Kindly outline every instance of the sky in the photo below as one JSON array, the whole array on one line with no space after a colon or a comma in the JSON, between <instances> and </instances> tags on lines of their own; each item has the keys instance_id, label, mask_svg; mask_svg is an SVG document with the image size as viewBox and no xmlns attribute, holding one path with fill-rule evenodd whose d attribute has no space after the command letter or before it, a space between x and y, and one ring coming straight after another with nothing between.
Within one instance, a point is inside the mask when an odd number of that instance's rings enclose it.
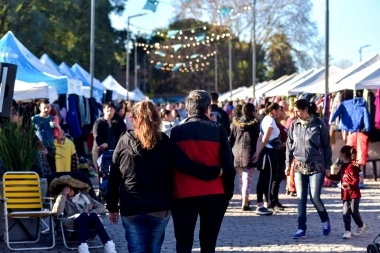
<instances>
[{"instance_id":1,"label":"sky","mask_svg":"<svg viewBox=\"0 0 380 253\"><path fill-rule=\"evenodd\" d=\"M359 49L363 46L370 45L370 46L362 49L362 58L366 59L380 52L380 0L329 0L330 46L330 55L333 64L342 61L346 61L354 64L360 61ZM146 0L129 0L126 4L126 10L122 16L111 15L112 26L117 29L125 29L127 26L127 17L141 13L148 13L145 16L133 18L130 22L135 25L148 30L153 30L156 28L166 27L170 22L173 17L170 13L172 13L172 5L160 2L155 13L147 10L143 10ZM311 19L316 22L320 36L324 39L325 29L325 20L326 0L311 0L313 4ZM170 4L170 0L163 1Z\"/></svg>"}]
</instances>

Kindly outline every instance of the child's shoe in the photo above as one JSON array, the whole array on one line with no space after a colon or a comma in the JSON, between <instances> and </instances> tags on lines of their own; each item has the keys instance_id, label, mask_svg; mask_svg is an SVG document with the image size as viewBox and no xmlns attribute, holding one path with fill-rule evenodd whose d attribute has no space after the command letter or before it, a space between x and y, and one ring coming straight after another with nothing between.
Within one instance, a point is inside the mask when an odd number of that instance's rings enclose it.
<instances>
[{"instance_id":1,"label":"child's shoe","mask_svg":"<svg viewBox=\"0 0 380 253\"><path fill-rule=\"evenodd\" d=\"M350 239L351 237L351 232L349 231L345 231L342 237L344 239Z\"/></svg>"}]
</instances>

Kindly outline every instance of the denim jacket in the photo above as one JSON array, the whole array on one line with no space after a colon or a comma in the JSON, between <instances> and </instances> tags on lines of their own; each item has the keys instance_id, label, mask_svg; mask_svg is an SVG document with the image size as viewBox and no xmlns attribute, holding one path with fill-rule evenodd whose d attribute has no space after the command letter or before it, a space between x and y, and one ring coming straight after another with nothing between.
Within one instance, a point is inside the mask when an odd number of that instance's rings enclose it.
<instances>
[{"instance_id":1,"label":"denim jacket","mask_svg":"<svg viewBox=\"0 0 380 253\"><path fill-rule=\"evenodd\" d=\"M329 169L332 164L332 153L330 143L330 139L329 132L324 122L320 119L314 116L311 116L310 120L308 120L306 124L302 124L302 122L298 119L293 122L288 132L288 137L286 145L286 168L290 168L291 163L294 157L298 162L302 162L307 164L318 161L323 161L324 167L325 169Z\"/></svg>"}]
</instances>

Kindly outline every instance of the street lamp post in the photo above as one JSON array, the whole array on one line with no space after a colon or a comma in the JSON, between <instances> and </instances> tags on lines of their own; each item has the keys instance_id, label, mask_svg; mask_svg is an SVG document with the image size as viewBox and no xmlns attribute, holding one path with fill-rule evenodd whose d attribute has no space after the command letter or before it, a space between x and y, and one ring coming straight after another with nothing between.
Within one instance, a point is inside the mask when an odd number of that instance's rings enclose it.
<instances>
[{"instance_id":1,"label":"street lamp post","mask_svg":"<svg viewBox=\"0 0 380 253\"><path fill-rule=\"evenodd\" d=\"M255 94L256 76L256 35L255 37L256 29L256 17L255 13L256 5L256 0L254 0L253 3L253 11L252 9L253 17L253 22L252 41L253 43L252 48L253 46L252 53L252 81L253 93L253 97L252 104L255 98Z\"/></svg>"},{"instance_id":2,"label":"street lamp post","mask_svg":"<svg viewBox=\"0 0 380 253\"><path fill-rule=\"evenodd\" d=\"M90 83L90 96L93 97L93 91L94 73L94 54L95 54L94 50L95 28L95 0L91 0L91 23L90 42L90 74L91 78Z\"/></svg>"},{"instance_id":3,"label":"street lamp post","mask_svg":"<svg viewBox=\"0 0 380 253\"><path fill-rule=\"evenodd\" d=\"M368 43L367 45L361 46L359 50L360 57L360 61L362 61L362 49L366 48L370 46Z\"/></svg>"},{"instance_id":4,"label":"street lamp post","mask_svg":"<svg viewBox=\"0 0 380 253\"><path fill-rule=\"evenodd\" d=\"M128 102L129 96L129 40L130 38L129 33L130 19L137 17L143 16L147 14L145 13L142 13L131 16L128 16L127 29L127 33L126 50L126 84L127 94L126 99Z\"/></svg>"}]
</instances>

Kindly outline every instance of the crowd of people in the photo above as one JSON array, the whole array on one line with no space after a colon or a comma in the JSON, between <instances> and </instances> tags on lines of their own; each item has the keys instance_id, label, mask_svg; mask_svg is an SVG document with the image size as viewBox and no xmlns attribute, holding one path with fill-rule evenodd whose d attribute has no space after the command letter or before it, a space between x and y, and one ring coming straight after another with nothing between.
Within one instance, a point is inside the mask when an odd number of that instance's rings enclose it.
<instances>
[{"instance_id":1,"label":"crowd of people","mask_svg":"<svg viewBox=\"0 0 380 253\"><path fill-rule=\"evenodd\" d=\"M114 150L109 172L106 208L86 193L88 185L74 184L71 179L59 178L50 191L55 198L54 210L65 213L69 225L83 231L88 224L96 227L107 253L116 252L114 244L100 224L97 215L102 212L109 212L110 223L117 224L120 216L129 252L160 252L169 218L173 218L177 253L191 253L195 227L199 215L200 219L199 239L202 252L215 252L216 242L223 219L234 190L234 177L238 174L242 211L252 211L253 205L256 214L265 216L287 209L279 200L280 183L287 177L288 184L293 181L293 192L297 195L298 226L293 238L298 239L306 237L306 206L308 192L321 221L323 235L329 235L332 229L328 213L320 197L324 178L341 182L345 230L343 238L351 238L351 215L358 226L353 235L358 236L366 229L359 212L360 192L359 185L359 168L356 164L356 148L349 146L342 147L340 154L341 168L335 173L331 173L332 155L328 126L318 117L316 104L300 99L289 105L287 101L259 103L250 102L226 103L224 107L219 104L217 93L195 90L190 92L184 103L159 105L146 101L136 103L123 102L116 106L111 102L103 104L103 115L94 122L93 130L94 142L92 150L93 163L99 171L98 159L106 150ZM54 149L50 143L61 137L63 131L51 115L49 101L43 100L39 105L40 113L32 118L37 137L47 150L46 155L51 171L55 172L54 161ZM250 198L253 173L259 173L256 191L256 205ZM85 236L80 238L79 252L89 252Z\"/></svg>"}]
</instances>

